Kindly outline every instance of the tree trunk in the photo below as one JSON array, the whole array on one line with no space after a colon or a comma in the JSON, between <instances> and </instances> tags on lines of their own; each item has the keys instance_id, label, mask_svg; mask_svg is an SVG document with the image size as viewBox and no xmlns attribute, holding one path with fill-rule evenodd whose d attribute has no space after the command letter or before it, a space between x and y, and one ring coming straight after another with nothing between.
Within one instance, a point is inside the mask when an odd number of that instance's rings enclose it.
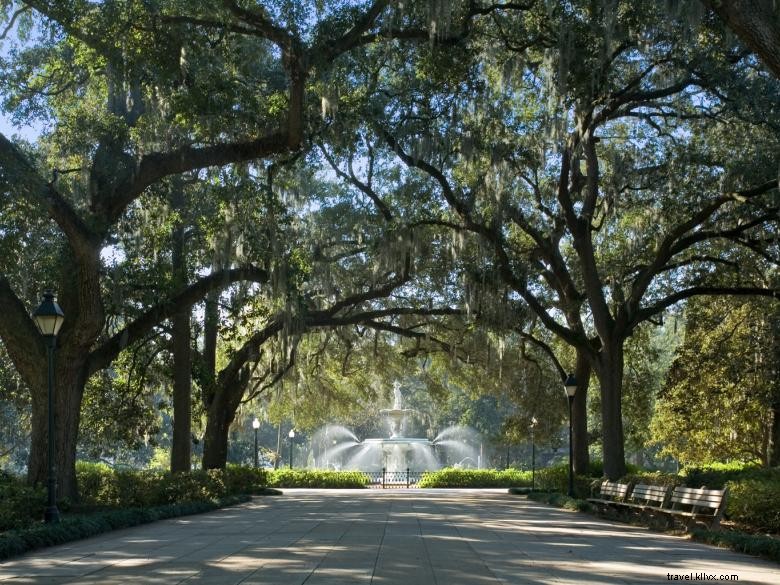
<instances>
[{"instance_id":1,"label":"tree trunk","mask_svg":"<svg viewBox=\"0 0 780 585\"><path fill-rule=\"evenodd\" d=\"M776 0L703 0L705 5L714 10L730 29L763 61L776 77L780 79L780 21Z\"/></svg>"},{"instance_id":2,"label":"tree trunk","mask_svg":"<svg viewBox=\"0 0 780 585\"><path fill-rule=\"evenodd\" d=\"M587 419L587 398L591 366L588 356L583 350L578 349L576 355L575 375L578 385L574 400L572 412L573 467L576 474L585 475L589 472L589 461Z\"/></svg>"},{"instance_id":3,"label":"tree trunk","mask_svg":"<svg viewBox=\"0 0 780 585\"><path fill-rule=\"evenodd\" d=\"M602 340L604 343L596 361L596 374L599 380L601 393L603 466L604 475L614 481L626 474L624 446L624 436L622 422L622 391L624 360L623 349L621 341L613 340Z\"/></svg>"},{"instance_id":4,"label":"tree trunk","mask_svg":"<svg viewBox=\"0 0 780 585\"><path fill-rule=\"evenodd\" d=\"M54 431L56 494L57 500L66 499L75 502L79 498L75 468L80 417L81 405L86 378L84 374L84 358L80 360L67 350L55 353L54 397L55 413ZM28 463L28 483L45 485L48 477L48 381L44 376L32 393L32 407L30 456ZM41 362L42 371L46 371L46 361Z\"/></svg>"},{"instance_id":5,"label":"tree trunk","mask_svg":"<svg viewBox=\"0 0 780 585\"><path fill-rule=\"evenodd\" d=\"M236 409L231 407L224 392L216 392L207 412L207 421L204 436L203 469L222 469L226 468L229 429L234 419Z\"/></svg>"},{"instance_id":6,"label":"tree trunk","mask_svg":"<svg viewBox=\"0 0 780 585\"><path fill-rule=\"evenodd\" d=\"M770 364L767 370L768 378L771 382L770 395L772 414L772 425L771 430L768 461L770 466L780 466L780 310L776 308L770 322L771 349L769 356Z\"/></svg>"},{"instance_id":7,"label":"tree trunk","mask_svg":"<svg viewBox=\"0 0 780 585\"><path fill-rule=\"evenodd\" d=\"M190 321L191 307L187 306L180 309L172 318L173 371L173 424L171 458L171 472L188 472L191 468L191 420L192 416L191 393L192 360L191 349L191 325ZM187 284L186 240L185 227L180 218L172 230L172 275L175 289L182 290ZM174 181L171 197L171 207L181 215L185 206L184 192L180 181Z\"/></svg>"},{"instance_id":8,"label":"tree trunk","mask_svg":"<svg viewBox=\"0 0 780 585\"><path fill-rule=\"evenodd\" d=\"M226 466L229 428L235 417L250 380L251 370L247 366L243 366L232 375L221 377L212 388L211 399L206 412L207 421L204 437L204 444L203 465L204 469L222 469Z\"/></svg>"},{"instance_id":9,"label":"tree trunk","mask_svg":"<svg viewBox=\"0 0 780 585\"><path fill-rule=\"evenodd\" d=\"M213 384L216 379L216 352L218 336L219 312L218 302L219 296L219 291L211 291L207 297L205 302L204 321L203 355L204 367L206 373L205 380L209 385Z\"/></svg>"},{"instance_id":10,"label":"tree trunk","mask_svg":"<svg viewBox=\"0 0 780 585\"><path fill-rule=\"evenodd\" d=\"M173 426L171 460L171 472L188 472L191 468L191 375L190 315L190 308L188 307L175 315L173 319L173 366L174 370L173 391Z\"/></svg>"},{"instance_id":11,"label":"tree trunk","mask_svg":"<svg viewBox=\"0 0 780 585\"><path fill-rule=\"evenodd\" d=\"M65 315L55 351L54 381L55 431L55 473L58 499L66 498L75 502L79 499L75 468L82 399L87 378L87 362L90 351L105 324L99 278L100 264L100 244L92 241L89 246L80 248L77 255L70 249L64 250L60 258L62 279L57 300ZM23 361L14 362L31 391L32 407L30 455L28 462L28 482L32 484L45 484L48 473L48 387L46 354L41 350L39 365L31 372ZM3 341L10 347L19 342L4 334Z\"/></svg>"}]
</instances>

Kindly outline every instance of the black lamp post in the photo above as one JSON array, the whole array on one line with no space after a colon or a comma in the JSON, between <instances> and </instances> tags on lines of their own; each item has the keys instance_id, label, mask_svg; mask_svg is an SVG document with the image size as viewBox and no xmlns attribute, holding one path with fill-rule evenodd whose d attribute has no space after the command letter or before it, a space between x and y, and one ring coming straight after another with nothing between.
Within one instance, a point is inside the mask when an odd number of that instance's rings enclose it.
<instances>
[{"instance_id":1,"label":"black lamp post","mask_svg":"<svg viewBox=\"0 0 780 585\"><path fill-rule=\"evenodd\" d=\"M252 426L254 430L254 467L258 468L259 464L258 457L258 430L260 426L260 421L255 417L252 422Z\"/></svg>"},{"instance_id":2,"label":"black lamp post","mask_svg":"<svg viewBox=\"0 0 780 585\"><path fill-rule=\"evenodd\" d=\"M538 422L536 417L532 417L531 422L529 426L530 430L532 447L532 491L536 490L535 489L535 448L534 433L535 427Z\"/></svg>"},{"instance_id":3,"label":"black lamp post","mask_svg":"<svg viewBox=\"0 0 780 585\"><path fill-rule=\"evenodd\" d=\"M47 504L44 514L45 523L59 523L60 517L56 502L55 451L54 435L55 431L54 404L54 352L56 344L56 337L64 320L64 313L56 302L53 293L46 291L43 295L42 302L32 315L37 326L44 338L47 350L48 364L48 466L47 489L48 493Z\"/></svg>"},{"instance_id":4,"label":"black lamp post","mask_svg":"<svg viewBox=\"0 0 780 585\"><path fill-rule=\"evenodd\" d=\"M290 441L289 465L289 468L292 469L293 465L293 442L295 437L295 433L294 429L291 429L288 434Z\"/></svg>"},{"instance_id":5,"label":"black lamp post","mask_svg":"<svg viewBox=\"0 0 780 585\"><path fill-rule=\"evenodd\" d=\"M574 495L573 470L573 454L572 431L572 414L574 398L577 388L577 380L573 374L569 374L564 384L566 395L568 400L569 412L569 482L568 495L572 498Z\"/></svg>"}]
</instances>

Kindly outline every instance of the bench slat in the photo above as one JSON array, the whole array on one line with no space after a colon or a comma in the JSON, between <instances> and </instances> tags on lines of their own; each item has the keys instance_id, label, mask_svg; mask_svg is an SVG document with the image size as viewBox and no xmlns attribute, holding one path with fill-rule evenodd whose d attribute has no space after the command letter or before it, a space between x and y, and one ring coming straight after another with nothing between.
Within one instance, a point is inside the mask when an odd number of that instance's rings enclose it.
<instances>
[{"instance_id":1,"label":"bench slat","mask_svg":"<svg viewBox=\"0 0 780 585\"><path fill-rule=\"evenodd\" d=\"M605 480L601 484L598 497L589 498L588 501L593 503L609 505L621 503L617 500L621 500L625 498L628 492L629 484L621 484Z\"/></svg>"}]
</instances>

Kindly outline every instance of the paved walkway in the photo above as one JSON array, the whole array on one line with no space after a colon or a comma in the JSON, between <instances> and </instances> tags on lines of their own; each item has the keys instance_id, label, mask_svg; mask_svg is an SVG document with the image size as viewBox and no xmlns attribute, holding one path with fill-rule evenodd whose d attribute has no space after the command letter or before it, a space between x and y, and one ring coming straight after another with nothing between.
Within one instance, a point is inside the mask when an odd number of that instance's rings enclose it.
<instances>
[{"instance_id":1,"label":"paved walkway","mask_svg":"<svg viewBox=\"0 0 780 585\"><path fill-rule=\"evenodd\" d=\"M120 584L247 585L499 585L535 583L584 585L666 583L679 576L691 583L721 580L721 576L738 576L738 583L780 584L780 566L743 555L630 526L597 520L590 516L549 508L499 490L285 490L285 496L256 498L250 503L205 514L163 521L39 551L0 564L0 585Z\"/></svg>"}]
</instances>

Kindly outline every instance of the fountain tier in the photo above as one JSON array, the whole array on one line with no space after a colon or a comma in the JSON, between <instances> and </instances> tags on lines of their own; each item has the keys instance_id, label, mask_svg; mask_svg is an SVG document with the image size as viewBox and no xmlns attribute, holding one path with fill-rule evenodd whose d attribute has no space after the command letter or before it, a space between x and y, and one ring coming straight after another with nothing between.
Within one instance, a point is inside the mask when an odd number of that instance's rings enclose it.
<instances>
[{"instance_id":1,"label":"fountain tier","mask_svg":"<svg viewBox=\"0 0 780 585\"><path fill-rule=\"evenodd\" d=\"M390 423L390 438L370 438L360 441L350 432L342 427L327 427L318 433L324 448L319 456L319 464L328 467L351 470L399 472L409 470L414 472L436 470L442 466L437 455L437 451L447 459L450 451L455 455L467 451L474 456L467 456L464 460L478 461L476 447L448 439L439 447L435 438L433 442L425 438L404 437L405 420L417 412L404 407L400 385L396 382L393 388L394 400L392 408L380 410L380 414ZM339 429L333 432L328 429Z\"/></svg>"}]
</instances>

